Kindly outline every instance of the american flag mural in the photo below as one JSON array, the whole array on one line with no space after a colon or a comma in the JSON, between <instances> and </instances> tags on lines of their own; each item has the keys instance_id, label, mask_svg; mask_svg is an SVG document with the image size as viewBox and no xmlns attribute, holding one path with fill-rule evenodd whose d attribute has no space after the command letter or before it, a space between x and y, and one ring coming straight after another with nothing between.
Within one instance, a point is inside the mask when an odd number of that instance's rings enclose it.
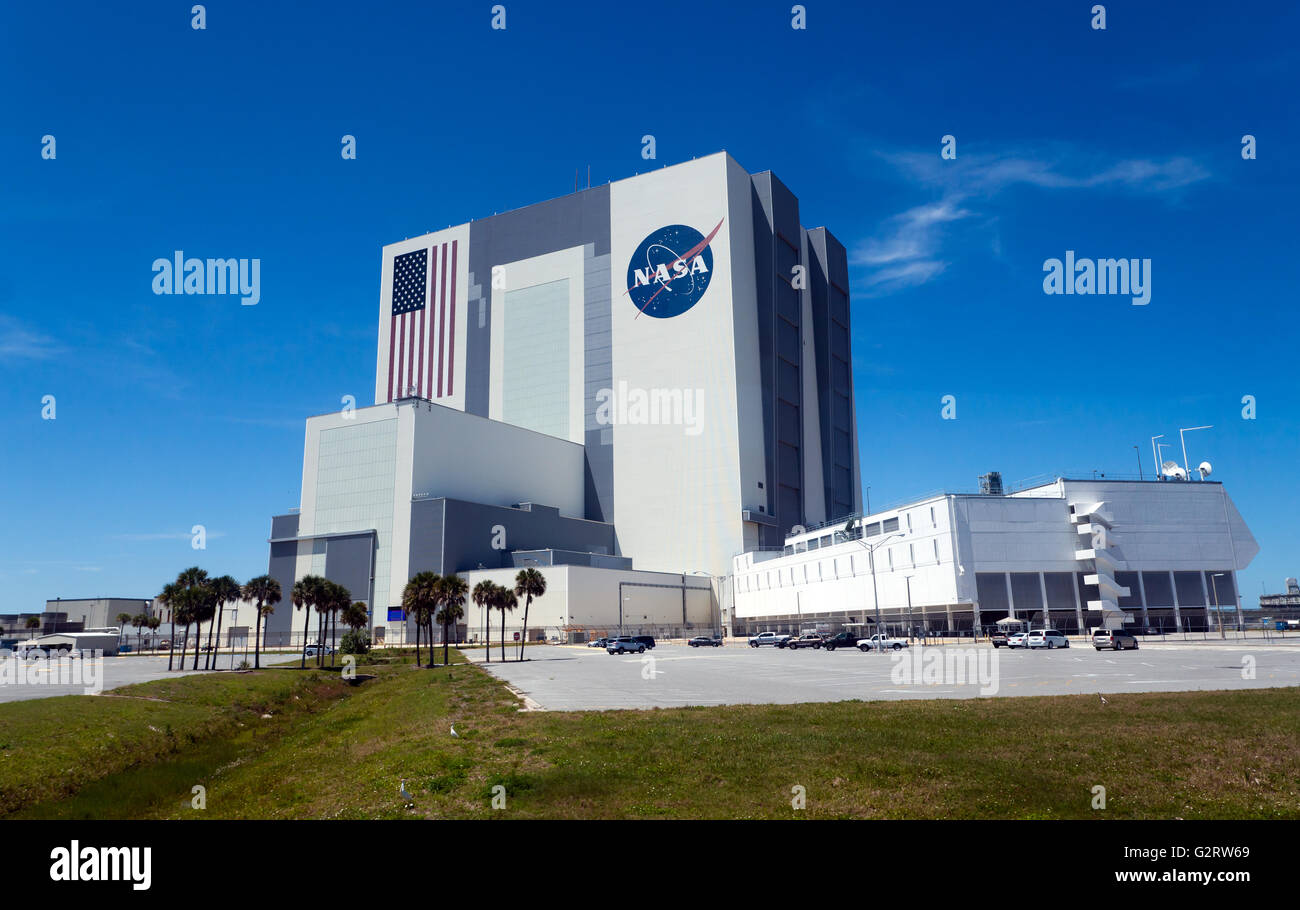
<instances>
[{"instance_id":1,"label":"american flag mural","mask_svg":"<svg viewBox=\"0 0 1300 910\"><path fill-rule=\"evenodd\" d=\"M413 251L395 257L393 268L391 319L388 367L388 401L413 396L436 400L454 394L456 313L456 286L459 241L452 241Z\"/></svg>"}]
</instances>

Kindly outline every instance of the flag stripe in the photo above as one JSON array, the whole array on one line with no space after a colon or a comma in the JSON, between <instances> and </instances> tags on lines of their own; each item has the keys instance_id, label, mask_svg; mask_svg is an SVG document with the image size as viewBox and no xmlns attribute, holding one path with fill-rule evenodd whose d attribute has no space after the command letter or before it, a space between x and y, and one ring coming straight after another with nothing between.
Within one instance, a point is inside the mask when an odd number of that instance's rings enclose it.
<instances>
[{"instance_id":1,"label":"flag stripe","mask_svg":"<svg viewBox=\"0 0 1300 910\"><path fill-rule=\"evenodd\" d=\"M442 261L442 275L440 276L438 302L439 306L438 368L437 394L440 399L443 394L443 388L445 309L446 271L446 246L444 243L441 247Z\"/></svg>"},{"instance_id":2,"label":"flag stripe","mask_svg":"<svg viewBox=\"0 0 1300 910\"><path fill-rule=\"evenodd\" d=\"M391 318L390 337L390 342L388 370L388 401L392 401L394 397L393 390L394 375L393 350L393 340L396 336L398 318L393 314Z\"/></svg>"}]
</instances>

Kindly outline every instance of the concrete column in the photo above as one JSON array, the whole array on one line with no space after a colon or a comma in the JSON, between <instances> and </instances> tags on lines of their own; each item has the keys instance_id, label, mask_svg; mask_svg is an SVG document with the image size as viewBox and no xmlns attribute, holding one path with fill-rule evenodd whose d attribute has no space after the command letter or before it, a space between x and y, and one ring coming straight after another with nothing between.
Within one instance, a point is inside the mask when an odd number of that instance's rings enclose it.
<instances>
[{"instance_id":1,"label":"concrete column","mask_svg":"<svg viewBox=\"0 0 1300 910\"><path fill-rule=\"evenodd\" d=\"M1176 630L1181 633L1183 629L1181 621L1181 615L1178 594L1174 573L1171 569L1169 572L1174 610Z\"/></svg>"},{"instance_id":2,"label":"concrete column","mask_svg":"<svg viewBox=\"0 0 1300 910\"><path fill-rule=\"evenodd\" d=\"M1138 578L1139 593L1141 604L1142 615L1144 627L1149 627L1149 617L1147 601L1145 593L1144 583L1142 578L1142 574L1140 571L1136 573Z\"/></svg>"},{"instance_id":3,"label":"concrete column","mask_svg":"<svg viewBox=\"0 0 1300 910\"><path fill-rule=\"evenodd\" d=\"M1076 618L1080 634L1085 634L1087 628L1084 622L1082 603L1079 588L1079 581L1077 573L1071 572L1071 580L1076 610Z\"/></svg>"},{"instance_id":4,"label":"concrete column","mask_svg":"<svg viewBox=\"0 0 1300 910\"><path fill-rule=\"evenodd\" d=\"M1217 631L1222 618L1218 605L1215 605L1216 609L1215 620L1211 623L1208 618L1210 616L1209 611L1213 599L1211 595L1211 587L1206 578L1206 570L1200 570L1197 572L1201 582L1203 593L1203 601L1206 606L1207 625L1209 625L1213 631Z\"/></svg>"},{"instance_id":5,"label":"concrete column","mask_svg":"<svg viewBox=\"0 0 1300 910\"><path fill-rule=\"evenodd\" d=\"M1236 608L1238 627L1244 634L1244 618L1241 599L1237 586L1235 572L1230 570L1226 575L1231 578L1233 591L1232 592L1236 600Z\"/></svg>"},{"instance_id":6,"label":"concrete column","mask_svg":"<svg viewBox=\"0 0 1300 910\"><path fill-rule=\"evenodd\" d=\"M1053 628L1050 611L1050 605L1048 599L1047 590L1045 584L1045 575L1040 570L1039 574L1040 588L1043 605L1044 617L1044 628L1049 629Z\"/></svg>"},{"instance_id":7,"label":"concrete column","mask_svg":"<svg viewBox=\"0 0 1300 910\"><path fill-rule=\"evenodd\" d=\"M1004 579L1008 604L1008 612L1011 617L1015 618L1019 618L1015 608L1014 599L1010 577L1011 572L1004 572Z\"/></svg>"}]
</instances>

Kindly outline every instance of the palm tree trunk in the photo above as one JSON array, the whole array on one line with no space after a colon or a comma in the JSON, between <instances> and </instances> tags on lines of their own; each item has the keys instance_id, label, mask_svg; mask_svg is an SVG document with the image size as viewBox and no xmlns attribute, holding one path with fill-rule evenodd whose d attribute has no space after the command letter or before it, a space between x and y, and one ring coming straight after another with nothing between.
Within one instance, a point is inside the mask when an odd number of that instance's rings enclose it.
<instances>
[{"instance_id":1,"label":"palm tree trunk","mask_svg":"<svg viewBox=\"0 0 1300 910\"><path fill-rule=\"evenodd\" d=\"M182 654L180 664L181 671L185 670L184 669L187 649L189 624L188 621L185 627L184 636L182 642Z\"/></svg>"},{"instance_id":2,"label":"palm tree trunk","mask_svg":"<svg viewBox=\"0 0 1300 910\"><path fill-rule=\"evenodd\" d=\"M519 660L523 661L524 648L527 636L527 621L529 609L531 602L531 595L527 595L523 623L523 628L521 635L519 654Z\"/></svg>"},{"instance_id":3,"label":"palm tree trunk","mask_svg":"<svg viewBox=\"0 0 1300 910\"><path fill-rule=\"evenodd\" d=\"M305 669L306 649L309 630L310 605L304 603L304 626L302 650L300 669Z\"/></svg>"},{"instance_id":4,"label":"palm tree trunk","mask_svg":"<svg viewBox=\"0 0 1300 910\"><path fill-rule=\"evenodd\" d=\"M415 625L416 631L416 643L417 657L416 664L418 668L421 665L420 654L420 642L421 628L422 624L417 616Z\"/></svg>"},{"instance_id":5,"label":"palm tree trunk","mask_svg":"<svg viewBox=\"0 0 1300 910\"><path fill-rule=\"evenodd\" d=\"M217 620L217 616L215 612L211 617L209 623L208 649L205 655L205 670L210 669L211 663L213 640L213 634ZM200 638L201 636L201 628L200 630Z\"/></svg>"},{"instance_id":6,"label":"palm tree trunk","mask_svg":"<svg viewBox=\"0 0 1300 910\"><path fill-rule=\"evenodd\" d=\"M220 637L223 623L224 603L219 610L217 618L216 641L216 648L219 649ZM214 650L212 657L212 665L215 669L217 665L216 649Z\"/></svg>"},{"instance_id":7,"label":"palm tree trunk","mask_svg":"<svg viewBox=\"0 0 1300 910\"><path fill-rule=\"evenodd\" d=\"M255 617L256 628L255 633L255 668L260 669L260 646L262 623L262 618L261 611L262 605L259 601Z\"/></svg>"},{"instance_id":8,"label":"palm tree trunk","mask_svg":"<svg viewBox=\"0 0 1300 910\"><path fill-rule=\"evenodd\" d=\"M195 625L196 633L196 646L193 658L193 669L197 671L202 642L201 622L196 621Z\"/></svg>"},{"instance_id":9,"label":"palm tree trunk","mask_svg":"<svg viewBox=\"0 0 1300 910\"><path fill-rule=\"evenodd\" d=\"M333 631L331 636L332 644L336 650L337 644L337 610L332 615ZM331 657L331 667L336 666L336 655L332 650Z\"/></svg>"},{"instance_id":10,"label":"palm tree trunk","mask_svg":"<svg viewBox=\"0 0 1300 910\"><path fill-rule=\"evenodd\" d=\"M444 620L443 627L444 660L443 661L445 666L448 662L448 627L446 622Z\"/></svg>"},{"instance_id":11,"label":"palm tree trunk","mask_svg":"<svg viewBox=\"0 0 1300 910\"><path fill-rule=\"evenodd\" d=\"M168 669L170 673L173 669L174 647L174 625L171 625L169 636L169 641L170 645L169 649L169 664Z\"/></svg>"},{"instance_id":12,"label":"palm tree trunk","mask_svg":"<svg viewBox=\"0 0 1300 910\"><path fill-rule=\"evenodd\" d=\"M502 626L501 651L501 659L503 663L506 659L505 642L505 610L501 610Z\"/></svg>"}]
</instances>

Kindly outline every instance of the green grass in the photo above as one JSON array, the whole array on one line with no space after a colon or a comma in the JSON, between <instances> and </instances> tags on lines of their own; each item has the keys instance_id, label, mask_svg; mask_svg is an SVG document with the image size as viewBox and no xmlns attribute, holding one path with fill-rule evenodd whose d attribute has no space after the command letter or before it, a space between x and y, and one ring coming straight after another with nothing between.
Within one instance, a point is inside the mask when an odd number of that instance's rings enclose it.
<instances>
[{"instance_id":1,"label":"green grass","mask_svg":"<svg viewBox=\"0 0 1300 910\"><path fill-rule=\"evenodd\" d=\"M279 670L175 679L131 688L167 702L83 697L32 702L0 706L0 810L32 816L206 818L389 818L410 817L696 818L899 817L950 818L1300 818L1300 689L1113 695L1104 707L1094 695L943 701L874 702L603 712L528 712L489 674L464 663L436 670L416 669L407 657L381 651L376 680L349 689L330 674ZM51 751L34 744L68 717L75 710L79 732ZM246 705L275 703L282 709L273 727L247 729L259 708L221 708L231 700ZM415 811L404 810L396 791L403 776L416 799ZM189 809L191 786L207 787L207 810ZM1105 811L1089 808L1096 784L1108 791ZM507 810L490 809L494 786L505 787ZM806 789L806 810L791 809L792 786ZM173 732L161 740L141 730L147 723Z\"/></svg>"}]
</instances>

